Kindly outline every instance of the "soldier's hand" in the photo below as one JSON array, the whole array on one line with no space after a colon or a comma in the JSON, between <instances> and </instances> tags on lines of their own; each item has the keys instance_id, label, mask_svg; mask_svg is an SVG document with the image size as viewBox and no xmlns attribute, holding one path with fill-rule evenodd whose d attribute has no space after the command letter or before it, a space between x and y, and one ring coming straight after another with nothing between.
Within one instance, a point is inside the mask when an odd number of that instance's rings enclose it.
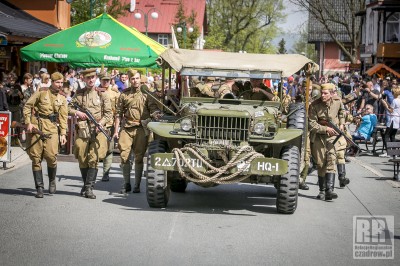
<instances>
[{"instance_id":1,"label":"soldier's hand","mask_svg":"<svg viewBox=\"0 0 400 266\"><path fill-rule=\"evenodd\" d=\"M60 143L61 145L65 145L67 141L67 140L65 135L61 135L60 138Z\"/></svg>"},{"instance_id":2,"label":"soldier's hand","mask_svg":"<svg viewBox=\"0 0 400 266\"><path fill-rule=\"evenodd\" d=\"M33 124L29 123L27 126L26 131L29 133L31 133L34 127Z\"/></svg>"},{"instance_id":3,"label":"soldier's hand","mask_svg":"<svg viewBox=\"0 0 400 266\"><path fill-rule=\"evenodd\" d=\"M119 139L119 135L118 132L115 132L113 136L114 139Z\"/></svg>"},{"instance_id":4,"label":"soldier's hand","mask_svg":"<svg viewBox=\"0 0 400 266\"><path fill-rule=\"evenodd\" d=\"M328 136L334 136L339 134L332 128L331 127L327 127L326 131Z\"/></svg>"},{"instance_id":5,"label":"soldier's hand","mask_svg":"<svg viewBox=\"0 0 400 266\"><path fill-rule=\"evenodd\" d=\"M87 120L88 118L84 112L78 111L77 110L76 115L77 117L82 120Z\"/></svg>"}]
</instances>

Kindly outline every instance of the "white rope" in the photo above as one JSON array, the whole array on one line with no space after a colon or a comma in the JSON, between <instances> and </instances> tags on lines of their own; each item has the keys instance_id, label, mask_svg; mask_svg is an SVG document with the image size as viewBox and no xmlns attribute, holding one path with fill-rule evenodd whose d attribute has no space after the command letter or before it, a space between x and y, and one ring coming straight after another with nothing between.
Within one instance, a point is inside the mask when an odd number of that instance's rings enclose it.
<instances>
[{"instance_id":1,"label":"white rope","mask_svg":"<svg viewBox=\"0 0 400 266\"><path fill-rule=\"evenodd\" d=\"M229 170L237 166L241 161L248 165L256 158L264 157L261 153L255 152L251 146L243 146L239 148L235 155L231 158L227 164L219 168L213 166L205 156L201 154L201 152L195 148L189 146L180 149L176 148L172 150L177 161L178 172L179 172L181 176L192 182L199 183L231 184L242 181L250 176L251 174L240 176L246 169L245 167L236 169L238 170L234 173L229 175ZM190 152L203 163L208 170L203 174L196 170L191 164L187 162L185 157L184 152ZM183 169L184 165L190 170L190 173L186 173ZM243 157L239 158L242 153L246 153ZM182 161L185 164L181 164Z\"/></svg>"}]
</instances>

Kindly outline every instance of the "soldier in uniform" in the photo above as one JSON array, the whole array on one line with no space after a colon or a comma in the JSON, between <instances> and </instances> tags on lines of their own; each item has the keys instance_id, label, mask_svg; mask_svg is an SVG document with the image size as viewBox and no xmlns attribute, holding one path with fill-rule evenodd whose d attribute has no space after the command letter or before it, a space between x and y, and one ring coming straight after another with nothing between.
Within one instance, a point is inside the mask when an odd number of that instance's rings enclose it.
<instances>
[{"instance_id":1,"label":"soldier in uniform","mask_svg":"<svg viewBox=\"0 0 400 266\"><path fill-rule=\"evenodd\" d=\"M105 126L108 132L114 132L114 118L116 110L116 106L120 93L117 88L113 88L110 82L112 77L106 72L100 76L101 81L99 89L100 92L108 94L110 100L112 112L113 113L112 118ZM105 182L109 181L109 174L111 167L113 158L114 142L114 138L109 142L107 153L106 156L103 160L103 176L101 181Z\"/></svg>"},{"instance_id":2,"label":"soldier in uniform","mask_svg":"<svg viewBox=\"0 0 400 266\"><path fill-rule=\"evenodd\" d=\"M43 191L44 187L41 163L44 157L47 163L49 182L49 193L53 195L56 191L56 183L57 157L59 142L63 145L66 143L66 136L68 111L66 98L59 93L63 85L63 74L56 72L51 75L52 82L50 88L42 87L28 99L23 109L24 120L27 127L27 132L32 134L27 134L27 145L31 147L26 151L32 161L32 169L37 193L35 198L43 198ZM41 139L39 135L31 133L33 128L40 129L43 133L51 135L46 139Z\"/></svg>"},{"instance_id":3,"label":"soldier in uniform","mask_svg":"<svg viewBox=\"0 0 400 266\"><path fill-rule=\"evenodd\" d=\"M147 94L143 93L140 88L141 73L129 74L129 79L131 86L124 91L119 98L116 109L115 126L114 137L119 139L119 145L121 161L121 165L124 181L121 193L122 194L132 191L130 179L131 168L130 157L131 150L133 149L135 161L135 183L133 193L139 193L143 169L143 160L148 144L148 140L144 129L142 125L142 121L146 120L152 116L157 119L160 113L155 101L151 101ZM125 122L121 130L119 134L120 122L124 118Z\"/></svg>"},{"instance_id":4,"label":"soldier in uniform","mask_svg":"<svg viewBox=\"0 0 400 266\"><path fill-rule=\"evenodd\" d=\"M336 150L333 144L333 142L338 134L333 128L329 127L326 122L330 120L342 130L344 126L343 106L340 98L336 96L332 96L331 92L336 87L332 84L328 83L321 85L321 97L310 105L309 112L310 139L311 145L311 153L317 165L319 186L320 192L317 198L328 200L337 199L337 194L333 191L336 163Z\"/></svg>"},{"instance_id":5,"label":"soldier in uniform","mask_svg":"<svg viewBox=\"0 0 400 266\"><path fill-rule=\"evenodd\" d=\"M215 77L207 77L206 80L205 84L201 86L198 86L199 89L202 95L202 97L214 97L214 91L212 89L213 86L215 81Z\"/></svg>"},{"instance_id":6,"label":"soldier in uniform","mask_svg":"<svg viewBox=\"0 0 400 266\"><path fill-rule=\"evenodd\" d=\"M74 147L74 155L78 160L84 185L81 191L81 195L93 200L97 197L93 193L93 187L96 179L98 162L105 157L108 149L107 139L90 121L85 113L76 109L74 105L78 105L80 109L85 109L89 111L101 126L105 127L112 119L112 109L109 96L105 93L101 93L95 85L96 77L97 79L96 69L88 69L81 72L83 74L86 85L84 89L77 90L69 105L69 112L70 114L78 117L78 123L76 128L78 129Z\"/></svg>"}]
</instances>

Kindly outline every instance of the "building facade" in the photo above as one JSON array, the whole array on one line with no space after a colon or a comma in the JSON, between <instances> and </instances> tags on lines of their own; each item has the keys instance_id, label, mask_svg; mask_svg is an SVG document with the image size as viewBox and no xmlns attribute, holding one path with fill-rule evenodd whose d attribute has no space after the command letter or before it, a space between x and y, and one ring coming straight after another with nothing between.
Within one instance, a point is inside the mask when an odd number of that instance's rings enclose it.
<instances>
[{"instance_id":1,"label":"building facade","mask_svg":"<svg viewBox=\"0 0 400 266\"><path fill-rule=\"evenodd\" d=\"M13 70L19 77L26 72L37 73L41 66L47 67L47 63L26 63L21 61L20 56L20 49L25 46L60 30L70 27L70 5L64 0L46 0L36 1L14 0L2 0L0 3L0 72L5 73Z\"/></svg>"},{"instance_id":2,"label":"building facade","mask_svg":"<svg viewBox=\"0 0 400 266\"><path fill-rule=\"evenodd\" d=\"M359 12L358 14L362 19L362 34L360 50L360 59L362 63L362 72L366 71L378 63L382 63L400 73L400 0L366 0L366 9Z\"/></svg>"},{"instance_id":3,"label":"building facade","mask_svg":"<svg viewBox=\"0 0 400 266\"><path fill-rule=\"evenodd\" d=\"M181 35L188 39L194 26L189 24L188 21L176 21L176 15L178 11L179 4L179 0L137 0L132 11L125 16L118 18L119 21L128 26L133 27L157 41L166 47L170 47L174 46L173 29L176 35ZM186 47L193 49L203 49L204 43L204 37L207 28L206 5L206 0L184 0L183 4L185 11L185 16L188 18L193 11L196 15L195 23L199 30L199 36L192 47ZM122 0L120 2L131 3L131 0ZM153 17L155 11L157 18ZM180 27L176 26L180 23Z\"/></svg>"}]
</instances>

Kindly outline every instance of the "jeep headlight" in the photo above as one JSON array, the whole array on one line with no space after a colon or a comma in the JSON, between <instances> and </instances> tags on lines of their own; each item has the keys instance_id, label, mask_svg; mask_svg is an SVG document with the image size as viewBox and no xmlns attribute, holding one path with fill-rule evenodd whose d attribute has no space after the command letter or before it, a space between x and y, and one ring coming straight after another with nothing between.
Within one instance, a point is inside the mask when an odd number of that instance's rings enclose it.
<instances>
[{"instance_id":1,"label":"jeep headlight","mask_svg":"<svg viewBox=\"0 0 400 266\"><path fill-rule=\"evenodd\" d=\"M256 123L254 127L254 132L257 134L261 135L265 133L265 128L266 130L264 123L258 122L260 123Z\"/></svg>"},{"instance_id":2,"label":"jeep headlight","mask_svg":"<svg viewBox=\"0 0 400 266\"><path fill-rule=\"evenodd\" d=\"M191 130L192 128L192 122L190 118L185 118L180 122L180 126L182 130L187 132Z\"/></svg>"}]
</instances>

